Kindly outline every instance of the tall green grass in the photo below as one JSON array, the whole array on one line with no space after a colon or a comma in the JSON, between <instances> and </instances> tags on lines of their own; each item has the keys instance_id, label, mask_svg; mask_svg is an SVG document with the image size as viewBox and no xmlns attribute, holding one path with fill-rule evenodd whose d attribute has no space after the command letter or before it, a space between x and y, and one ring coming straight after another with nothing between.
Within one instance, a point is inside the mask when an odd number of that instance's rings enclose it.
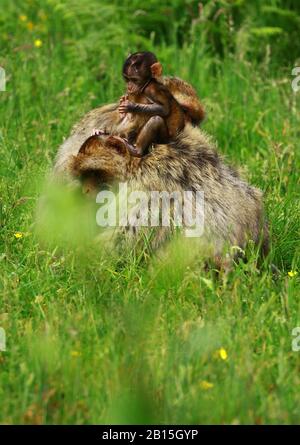
<instances>
[{"instance_id":1,"label":"tall green grass","mask_svg":"<svg viewBox=\"0 0 300 445\"><path fill-rule=\"evenodd\" d=\"M300 213L299 204L299 95L291 91L294 45L291 35L274 41L267 35L254 40L249 27L276 27L269 14L281 14L274 9L254 23L258 6L242 6L231 15L236 22L234 42L245 32L249 45L231 48L228 35L226 15L222 18L224 26L212 19L213 2L205 2L207 22L199 29L196 2L168 2L169 15L163 15L159 2L149 1L145 11L140 2L54 1L4 1L0 22L1 49L0 64L7 70L7 92L0 92L1 249L0 253L1 271L0 324L7 333L7 351L0 353L0 423L101 423L105 422L212 423L299 423L299 353L291 351L292 329L300 323L299 298ZM78 215L78 204L84 215L95 217L88 204L69 202L75 224L68 227L68 212L59 219L59 199L43 230L36 234L36 215L44 189L44 179L51 168L57 148L78 118L94 106L116 100L123 91L120 69L127 52L142 47L154 50L162 60L166 74L176 74L195 85L207 109L207 120L202 127L215 138L220 152L249 182L263 189L271 233L271 252L268 261L258 269L254 252L247 263L238 263L230 273L215 277L214 271L205 271L200 259L188 256L179 261L182 250L175 246L167 263L128 252L122 256L93 241L92 222ZM291 17L280 20L296 20L297 12L291 9ZM279 2L265 2L265 6L278 8ZM273 274L270 264L277 266L278 274ZM49 220L53 232L49 240ZM291 278L288 271L299 271Z\"/></svg>"}]
</instances>

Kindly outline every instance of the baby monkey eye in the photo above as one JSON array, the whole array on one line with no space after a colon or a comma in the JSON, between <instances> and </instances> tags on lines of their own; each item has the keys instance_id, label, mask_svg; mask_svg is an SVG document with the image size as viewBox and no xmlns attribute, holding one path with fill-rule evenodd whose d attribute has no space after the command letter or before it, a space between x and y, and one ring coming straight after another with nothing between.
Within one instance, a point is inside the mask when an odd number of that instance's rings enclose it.
<instances>
[{"instance_id":1,"label":"baby monkey eye","mask_svg":"<svg viewBox=\"0 0 300 445\"><path fill-rule=\"evenodd\" d=\"M133 66L138 67L140 67L142 65L142 61L140 60L138 60L134 62L133 65Z\"/></svg>"}]
</instances>

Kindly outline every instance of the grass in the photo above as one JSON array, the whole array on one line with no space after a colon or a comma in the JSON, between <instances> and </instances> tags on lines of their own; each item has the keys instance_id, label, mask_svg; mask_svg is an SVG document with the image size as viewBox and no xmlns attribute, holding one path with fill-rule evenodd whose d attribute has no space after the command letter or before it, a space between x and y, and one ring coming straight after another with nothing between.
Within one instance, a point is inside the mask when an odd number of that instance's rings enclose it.
<instances>
[{"instance_id":1,"label":"grass","mask_svg":"<svg viewBox=\"0 0 300 445\"><path fill-rule=\"evenodd\" d=\"M38 200L44 189L44 179L51 167L57 148L79 117L98 104L115 101L124 89L119 75L121 64L131 42L126 40L113 44L113 52L96 54L91 41L86 45L79 26L64 30L60 9L50 9L51 2L44 2L45 18L36 3L14 2L6 2L7 21L1 23L0 34L5 40L5 48L1 54L0 65L5 67L8 79L7 91L0 93L1 231L0 324L7 332L7 351L0 353L0 423L68 424L103 423L275 423L294 424L300 421L299 376L300 354L292 351L292 329L300 324L299 297L300 293L299 114L299 96L291 90L291 66L279 66L276 72L267 62L259 64L227 56L223 61L197 48L197 42L182 46L161 44L154 47L169 74L175 74L189 81L196 87L208 109L208 116L203 128L216 139L219 149L249 182L263 189L271 233L271 252L267 261L258 269L254 252L247 263L238 263L231 273L216 280L211 271L204 271L200 261L174 261L172 273L162 267L156 280L149 266L132 255L117 256L106 252L89 237L84 237L87 225L75 224L79 243L49 242L48 233L35 233ZM62 219L52 229L68 236ZM271 274L271 263L279 269L278 275ZM19 17L20 13L29 15L24 23ZM42 41L41 48L34 45L36 38ZM293 278L288 275L290 270L299 271ZM31 18L36 28L27 27Z\"/></svg>"}]
</instances>

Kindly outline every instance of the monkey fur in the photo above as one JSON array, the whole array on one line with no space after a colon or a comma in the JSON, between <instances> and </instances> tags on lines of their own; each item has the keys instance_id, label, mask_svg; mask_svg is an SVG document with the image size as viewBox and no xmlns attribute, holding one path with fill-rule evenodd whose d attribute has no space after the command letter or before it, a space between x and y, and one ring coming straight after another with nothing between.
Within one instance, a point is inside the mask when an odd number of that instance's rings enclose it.
<instances>
[{"instance_id":1,"label":"monkey fur","mask_svg":"<svg viewBox=\"0 0 300 445\"><path fill-rule=\"evenodd\" d=\"M189 190L193 191L200 190L204 191L204 232L202 239L211 250L211 255L214 259L221 258L226 246L235 246L239 249L245 249L248 240L252 239L257 246L261 243L263 252L268 253L268 229L264 219L262 199L262 193L239 178L236 172L226 165L217 153L211 140L201 131L188 123L183 130L172 143L165 145L159 145L148 155L142 158L132 157L128 151L126 145L112 137L105 137L93 136L84 142L83 149L76 155L69 154L67 169L72 177L88 177L93 178L90 185L100 191L103 183L111 185L120 182L127 182L129 190L144 191L148 194L152 191L181 192ZM172 227L158 227L151 242L154 249L158 248L171 234ZM135 227L127 227L126 234L134 239L139 235Z\"/></svg>"}]
</instances>

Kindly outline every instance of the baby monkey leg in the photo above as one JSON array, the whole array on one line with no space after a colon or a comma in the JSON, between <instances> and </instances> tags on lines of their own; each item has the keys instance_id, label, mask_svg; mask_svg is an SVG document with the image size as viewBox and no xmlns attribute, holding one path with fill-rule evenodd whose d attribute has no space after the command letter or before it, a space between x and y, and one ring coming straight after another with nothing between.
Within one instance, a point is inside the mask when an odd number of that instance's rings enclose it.
<instances>
[{"instance_id":1,"label":"baby monkey leg","mask_svg":"<svg viewBox=\"0 0 300 445\"><path fill-rule=\"evenodd\" d=\"M145 152L150 146L153 143L167 143L169 138L169 133L165 121L162 117L158 116L152 116L147 122L141 130L137 137L135 146L126 142L127 148L132 156L142 157Z\"/></svg>"}]
</instances>

